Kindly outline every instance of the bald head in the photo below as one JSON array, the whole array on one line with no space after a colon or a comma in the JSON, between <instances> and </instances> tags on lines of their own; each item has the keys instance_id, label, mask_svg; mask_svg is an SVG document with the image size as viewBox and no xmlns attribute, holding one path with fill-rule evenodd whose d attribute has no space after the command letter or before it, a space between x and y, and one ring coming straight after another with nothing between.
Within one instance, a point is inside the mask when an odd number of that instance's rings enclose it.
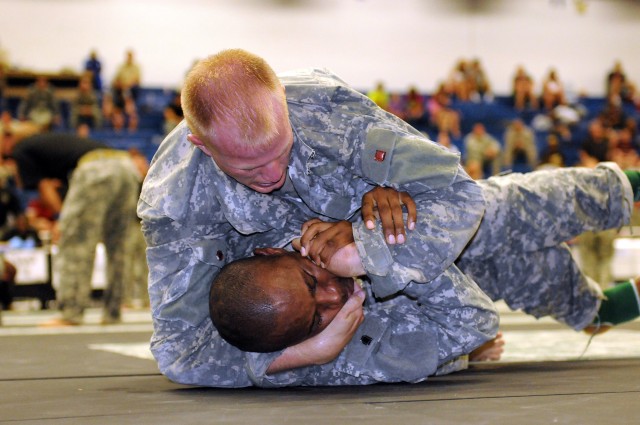
<instances>
[{"instance_id":1,"label":"bald head","mask_svg":"<svg viewBox=\"0 0 640 425\"><path fill-rule=\"evenodd\" d=\"M272 139L277 129L277 117L273 112L274 104L285 104L284 91L274 71L262 58L240 49L225 50L198 62L187 75L182 93L182 103L186 122L193 133L204 141L215 143L216 129L221 126L232 127L238 133L242 143L258 145Z\"/></svg>"}]
</instances>

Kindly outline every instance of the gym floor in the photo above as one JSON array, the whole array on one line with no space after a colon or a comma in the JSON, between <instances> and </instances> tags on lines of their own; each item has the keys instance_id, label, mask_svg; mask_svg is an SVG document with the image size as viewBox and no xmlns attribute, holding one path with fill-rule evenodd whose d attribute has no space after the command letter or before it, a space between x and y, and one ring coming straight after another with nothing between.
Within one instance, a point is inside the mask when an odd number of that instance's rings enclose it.
<instances>
[{"instance_id":1,"label":"gym floor","mask_svg":"<svg viewBox=\"0 0 640 425\"><path fill-rule=\"evenodd\" d=\"M144 310L125 311L122 325L99 326L99 311L93 308L86 313L87 324L79 327L56 329L39 328L38 324L54 316L55 312L23 309L3 313L0 334L0 424L344 424L360 423L375 424L603 424L640 424L640 320L626 324L592 340L546 319L536 320L499 305L502 315L502 329L506 343L503 359L498 362L472 364L468 370L445 376L432 378L421 384L391 384L356 387L330 387L269 389L222 389L191 387L172 383L159 373L147 347L152 330L149 312Z\"/></svg>"}]
</instances>

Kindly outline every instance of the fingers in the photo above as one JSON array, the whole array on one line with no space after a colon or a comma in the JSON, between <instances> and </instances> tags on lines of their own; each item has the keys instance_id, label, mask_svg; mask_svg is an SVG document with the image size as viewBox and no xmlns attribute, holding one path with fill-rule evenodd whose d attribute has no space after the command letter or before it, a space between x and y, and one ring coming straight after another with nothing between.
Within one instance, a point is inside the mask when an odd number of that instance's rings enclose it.
<instances>
[{"instance_id":1,"label":"fingers","mask_svg":"<svg viewBox=\"0 0 640 425\"><path fill-rule=\"evenodd\" d=\"M377 214L380 220L383 233L386 241L392 245L397 243L401 244L406 241L406 229L414 230L417 217L417 210L415 202L407 192L399 192L392 188L376 187L363 196L361 213L367 229L373 229ZM403 205L407 210L407 221L405 230L405 222L403 214Z\"/></svg>"},{"instance_id":2,"label":"fingers","mask_svg":"<svg viewBox=\"0 0 640 425\"><path fill-rule=\"evenodd\" d=\"M371 230L374 229L374 224L376 219L375 212L376 206L376 202L372 192L367 192L362 199L362 203L361 214L367 228Z\"/></svg>"},{"instance_id":3,"label":"fingers","mask_svg":"<svg viewBox=\"0 0 640 425\"><path fill-rule=\"evenodd\" d=\"M343 328L343 332L347 333L351 332L350 338L357 328L362 322L364 319L363 303L365 299L365 292L359 287L349 298L339 312L335 319L340 318Z\"/></svg>"},{"instance_id":4,"label":"fingers","mask_svg":"<svg viewBox=\"0 0 640 425\"><path fill-rule=\"evenodd\" d=\"M298 240L299 242L299 250L302 256L306 256L308 255L311 242L321 230L321 226L324 222L316 218L308 221L303 224L301 231L302 235ZM316 227L312 225L317 224Z\"/></svg>"},{"instance_id":5,"label":"fingers","mask_svg":"<svg viewBox=\"0 0 640 425\"><path fill-rule=\"evenodd\" d=\"M305 252L308 257L317 264L324 268L330 263L332 258L337 251L346 246L354 242L351 223L346 221L342 221L335 223L318 222L311 224L303 236L304 242L301 237L301 242L304 246L306 240ZM307 242L306 236L310 237Z\"/></svg>"},{"instance_id":6,"label":"fingers","mask_svg":"<svg viewBox=\"0 0 640 425\"><path fill-rule=\"evenodd\" d=\"M416 204L411 196L406 192L399 192L401 203L406 207L407 213L407 226L409 230L415 230L415 224L417 220L417 208Z\"/></svg>"}]
</instances>

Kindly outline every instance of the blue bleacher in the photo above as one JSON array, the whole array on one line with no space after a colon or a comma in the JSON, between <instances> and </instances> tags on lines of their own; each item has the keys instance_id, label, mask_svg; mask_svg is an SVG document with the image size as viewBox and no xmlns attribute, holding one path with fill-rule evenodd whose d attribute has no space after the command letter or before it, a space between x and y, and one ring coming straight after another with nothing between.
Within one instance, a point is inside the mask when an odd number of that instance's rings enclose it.
<instances>
[{"instance_id":1,"label":"blue bleacher","mask_svg":"<svg viewBox=\"0 0 640 425\"><path fill-rule=\"evenodd\" d=\"M93 131L92 136L115 148L124 149L134 147L143 152L151 159L163 137L163 111L175 95L175 90L160 88L140 88L137 104L139 117L139 126L137 131L133 132L124 131L118 132L105 128ZM481 122L485 125L487 132L503 143L504 132L509 122L518 117L522 118L529 126L540 111L530 110L519 112L513 109L511 96L497 96L490 102L466 102L454 101L451 106L460 113L462 137L470 132L474 123ZM560 145L569 165L573 165L577 162L579 148L587 133L588 122L597 116L605 108L606 100L602 97L584 97L579 99L579 103L586 113L580 122L572 128L572 142ZM536 140L539 152L543 152L546 148L548 132L544 131L536 131ZM59 130L68 130L69 103L64 101L60 103L63 124ZM7 101L7 107L15 117L20 99L10 97ZM627 115L639 120L640 112L632 105L625 103L624 107ZM425 118L424 126L418 129L425 131L433 140L436 136L436 131ZM464 147L462 139L451 140L462 151Z\"/></svg>"}]
</instances>

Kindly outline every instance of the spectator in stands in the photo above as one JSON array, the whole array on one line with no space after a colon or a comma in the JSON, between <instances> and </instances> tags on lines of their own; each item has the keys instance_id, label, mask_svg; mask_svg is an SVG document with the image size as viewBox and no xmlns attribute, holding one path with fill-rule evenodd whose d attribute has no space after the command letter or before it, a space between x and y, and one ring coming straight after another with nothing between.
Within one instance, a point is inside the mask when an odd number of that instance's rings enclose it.
<instances>
[{"instance_id":1,"label":"spectator in stands","mask_svg":"<svg viewBox=\"0 0 640 425\"><path fill-rule=\"evenodd\" d=\"M633 122L633 118L628 116L625 112L623 107L621 97L614 95L609 95L605 106L599 114L603 125L605 128L610 129L619 130L626 127L633 128L635 127L635 122Z\"/></svg>"},{"instance_id":2,"label":"spectator in stands","mask_svg":"<svg viewBox=\"0 0 640 425\"><path fill-rule=\"evenodd\" d=\"M542 85L542 91L541 96L542 106L545 110L550 111L558 105L566 103L566 98L563 84L562 83L559 78L556 70L552 68L544 79Z\"/></svg>"},{"instance_id":3,"label":"spectator in stands","mask_svg":"<svg viewBox=\"0 0 640 425\"><path fill-rule=\"evenodd\" d=\"M538 109L538 99L534 92L534 82L531 76L527 72L523 66L518 66L513 78L512 89L513 105L516 110L521 111L528 109Z\"/></svg>"},{"instance_id":4,"label":"spectator in stands","mask_svg":"<svg viewBox=\"0 0 640 425\"><path fill-rule=\"evenodd\" d=\"M628 128L624 128L617 132L617 142L615 147L610 148L610 158L619 165L622 169L636 169L640 164L640 157L638 151L638 146L634 140L632 131Z\"/></svg>"},{"instance_id":5,"label":"spectator in stands","mask_svg":"<svg viewBox=\"0 0 640 425\"><path fill-rule=\"evenodd\" d=\"M446 132L439 132L436 139L436 142L441 145L448 149L450 151L454 153L461 154L460 150L458 148L455 144L453 144L451 139L448 133Z\"/></svg>"},{"instance_id":6,"label":"spectator in stands","mask_svg":"<svg viewBox=\"0 0 640 425\"><path fill-rule=\"evenodd\" d=\"M120 322L124 266L124 258L127 254L126 245L126 236L134 216L141 183L148 167L147 160L142 155L111 149L99 142L70 134L56 133L46 133L27 138L17 143L13 150L23 188L27 190L38 189L46 206L59 216L60 239L58 244L59 250L55 264L60 280L57 296L62 316L44 324L50 326L67 326L81 324L89 300L91 276L97 243L101 241L105 244L108 259L107 266L108 282L104 297L103 324ZM61 195L62 187L69 187L65 196Z\"/></svg>"},{"instance_id":7,"label":"spectator in stands","mask_svg":"<svg viewBox=\"0 0 640 425\"><path fill-rule=\"evenodd\" d=\"M467 68L466 77L469 90L469 99L475 102L479 102L482 100L489 102L493 100L493 96L488 78L480 60L476 58L470 62Z\"/></svg>"},{"instance_id":8,"label":"spectator in stands","mask_svg":"<svg viewBox=\"0 0 640 425\"><path fill-rule=\"evenodd\" d=\"M469 81L467 77L467 71L468 65L465 59L459 59L449 74L443 88L449 95L453 95L457 100L465 102L470 100L470 92Z\"/></svg>"},{"instance_id":9,"label":"spectator in stands","mask_svg":"<svg viewBox=\"0 0 640 425\"><path fill-rule=\"evenodd\" d=\"M487 132L483 123L478 122L473 125L472 131L464 138L464 144L465 168L471 177L475 179L480 179L484 177L498 174L501 170L501 145L496 139Z\"/></svg>"},{"instance_id":10,"label":"spectator in stands","mask_svg":"<svg viewBox=\"0 0 640 425\"><path fill-rule=\"evenodd\" d=\"M367 94L368 97L381 108L388 111L389 109L390 95L386 89L384 83L380 80L376 85L375 89L369 91Z\"/></svg>"},{"instance_id":11,"label":"spectator in stands","mask_svg":"<svg viewBox=\"0 0 640 425\"><path fill-rule=\"evenodd\" d=\"M80 125L84 124L91 129L100 128L102 125L102 113L99 100L92 86L91 79L87 76L82 76L79 81L77 94L71 103L70 120L70 125L72 129L77 129Z\"/></svg>"},{"instance_id":12,"label":"spectator in stands","mask_svg":"<svg viewBox=\"0 0 640 425\"><path fill-rule=\"evenodd\" d=\"M534 132L519 118L515 118L508 126L505 132L504 139L505 142L503 160L503 167L506 169L515 169L515 171L527 172L534 170L538 163L538 155Z\"/></svg>"},{"instance_id":13,"label":"spectator in stands","mask_svg":"<svg viewBox=\"0 0 640 425\"><path fill-rule=\"evenodd\" d=\"M580 148L581 162L586 163L588 158L591 158L591 161L600 162L609 160L609 149L610 131L604 126L601 118L597 117L590 122L588 126L588 132L586 140L584 140Z\"/></svg>"},{"instance_id":14,"label":"spectator in stands","mask_svg":"<svg viewBox=\"0 0 640 425\"><path fill-rule=\"evenodd\" d=\"M388 109L388 113L389 112L404 120L405 116L406 104L404 96L396 92L390 94Z\"/></svg>"},{"instance_id":15,"label":"spectator in stands","mask_svg":"<svg viewBox=\"0 0 640 425\"><path fill-rule=\"evenodd\" d=\"M438 133L445 132L457 139L461 137L460 122L460 116L458 112L451 107L451 100L450 96L446 90L445 83L439 85L437 91L427 100L427 108L430 124L436 128Z\"/></svg>"},{"instance_id":16,"label":"spectator in stands","mask_svg":"<svg viewBox=\"0 0 640 425\"><path fill-rule=\"evenodd\" d=\"M110 97L107 97L107 103L111 102L111 106L106 106L105 116L109 116L114 129L118 131L122 130L126 126L130 131L134 131L138 128L137 100L141 82L141 73L139 65L135 62L133 50L127 50L125 62L119 67L112 83L112 92Z\"/></svg>"},{"instance_id":17,"label":"spectator in stands","mask_svg":"<svg viewBox=\"0 0 640 425\"><path fill-rule=\"evenodd\" d=\"M629 80L628 79L620 61L616 61L612 70L607 74L606 85L606 93L608 99L612 96L619 98L620 102L633 102L636 95L636 89L634 83Z\"/></svg>"},{"instance_id":18,"label":"spectator in stands","mask_svg":"<svg viewBox=\"0 0 640 425\"><path fill-rule=\"evenodd\" d=\"M141 73L140 66L136 63L133 50L127 50L125 62L118 68L112 84L114 95L114 103L118 106L124 106L124 100L127 98L131 98L134 102L137 101L138 94L141 82Z\"/></svg>"},{"instance_id":19,"label":"spectator in stands","mask_svg":"<svg viewBox=\"0 0 640 425\"><path fill-rule=\"evenodd\" d=\"M56 125L60 124L59 105L52 88L47 78L43 76L38 76L35 82L29 89L24 99L20 102L18 110L18 118L22 121L29 120L44 129L49 129Z\"/></svg>"},{"instance_id":20,"label":"spectator in stands","mask_svg":"<svg viewBox=\"0 0 640 425\"><path fill-rule=\"evenodd\" d=\"M536 169L560 168L566 166L566 158L560 147L560 142L557 135L551 132L547 137L547 145L542 154L540 162Z\"/></svg>"},{"instance_id":21,"label":"spectator in stands","mask_svg":"<svg viewBox=\"0 0 640 425\"><path fill-rule=\"evenodd\" d=\"M94 90L98 93L102 93L102 75L101 77L102 66L101 62L98 57L95 49L90 52L89 58L86 60L84 68L90 75L92 86Z\"/></svg>"},{"instance_id":22,"label":"spectator in stands","mask_svg":"<svg viewBox=\"0 0 640 425\"><path fill-rule=\"evenodd\" d=\"M181 101L181 95L180 91L176 91L170 102L166 106L163 111L164 121L163 126L165 136L169 133L181 122L184 117Z\"/></svg>"},{"instance_id":23,"label":"spectator in stands","mask_svg":"<svg viewBox=\"0 0 640 425\"><path fill-rule=\"evenodd\" d=\"M428 118L425 107L425 99L416 86L411 86L407 92L406 99L404 119L411 125L418 130L422 130L426 128Z\"/></svg>"},{"instance_id":24,"label":"spectator in stands","mask_svg":"<svg viewBox=\"0 0 640 425\"><path fill-rule=\"evenodd\" d=\"M42 241L39 236L37 230L30 224L26 214L19 214L16 219L14 225L2 234L2 241L6 241L10 248L16 248L20 249L29 248L33 248L42 246Z\"/></svg>"}]
</instances>

